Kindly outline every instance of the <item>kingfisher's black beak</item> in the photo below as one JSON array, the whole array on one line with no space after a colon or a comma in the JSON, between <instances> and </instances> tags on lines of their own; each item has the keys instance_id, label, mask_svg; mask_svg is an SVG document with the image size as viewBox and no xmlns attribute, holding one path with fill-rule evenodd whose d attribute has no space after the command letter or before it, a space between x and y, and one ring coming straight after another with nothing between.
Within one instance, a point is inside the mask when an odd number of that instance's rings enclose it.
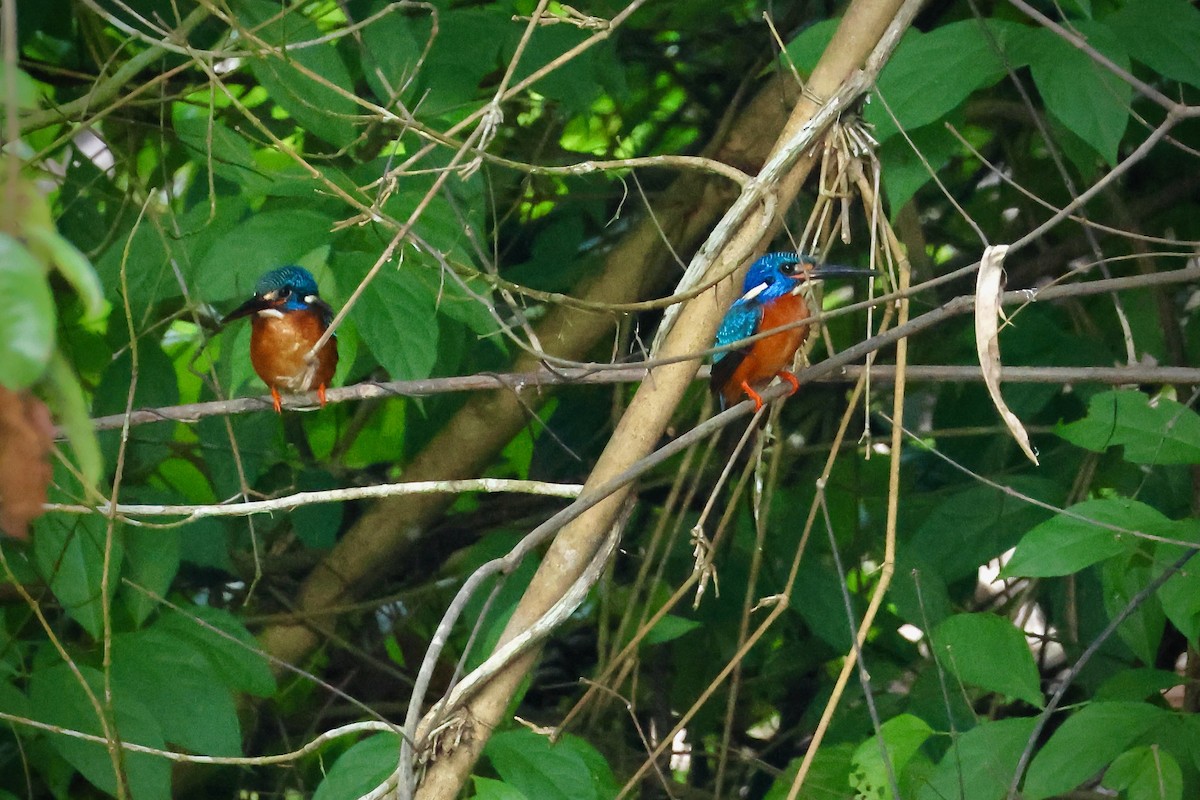
<instances>
[{"instance_id":1,"label":"kingfisher's black beak","mask_svg":"<svg viewBox=\"0 0 1200 800\"><path fill-rule=\"evenodd\" d=\"M221 321L222 326L234 320L253 315L260 311L270 307L272 304L261 296L256 295L225 316Z\"/></svg>"},{"instance_id":2,"label":"kingfisher's black beak","mask_svg":"<svg viewBox=\"0 0 1200 800\"><path fill-rule=\"evenodd\" d=\"M811 268L807 273L808 279L821 279L829 277L856 276L872 276L881 274L878 271L869 269L831 264L818 264Z\"/></svg>"}]
</instances>

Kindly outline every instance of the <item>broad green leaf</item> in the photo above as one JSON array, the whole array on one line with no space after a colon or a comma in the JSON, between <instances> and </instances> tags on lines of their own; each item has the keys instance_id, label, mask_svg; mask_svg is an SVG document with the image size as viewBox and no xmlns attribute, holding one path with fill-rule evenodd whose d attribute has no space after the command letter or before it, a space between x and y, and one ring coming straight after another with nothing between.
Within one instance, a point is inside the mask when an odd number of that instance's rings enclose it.
<instances>
[{"instance_id":1,"label":"broad green leaf","mask_svg":"<svg viewBox=\"0 0 1200 800\"><path fill-rule=\"evenodd\" d=\"M569 734L553 746L546 737L524 728L497 733L489 741L484 750L503 782L516 788L528 797L540 800L601 800L615 796L615 789L610 770L605 774L594 774L593 769L604 759L586 759L580 748L591 750L590 746Z\"/></svg>"},{"instance_id":2,"label":"broad green leaf","mask_svg":"<svg viewBox=\"0 0 1200 800\"><path fill-rule=\"evenodd\" d=\"M295 262L305 255L328 241L333 220L327 215L311 209L296 208L265 211L251 215L219 239L209 250L191 277L193 285L197 286L206 300L213 301L250 296L259 277L268 270Z\"/></svg>"},{"instance_id":3,"label":"broad green leaf","mask_svg":"<svg viewBox=\"0 0 1200 800\"><path fill-rule=\"evenodd\" d=\"M55 418L65 433L73 451L81 474L89 485L95 486L103 473L103 461L82 388L70 365L61 353L56 353L51 360L46 375L45 391L47 400L54 412Z\"/></svg>"},{"instance_id":4,"label":"broad green leaf","mask_svg":"<svg viewBox=\"0 0 1200 800\"><path fill-rule=\"evenodd\" d=\"M1132 57L1169 78L1200 87L1200 49L1195 45L1200 39L1200 10L1186 0L1139 0L1124 3L1119 11L1106 20L1114 31L1120 31L1122 39Z\"/></svg>"},{"instance_id":5,"label":"broad green leaf","mask_svg":"<svg viewBox=\"0 0 1200 800\"><path fill-rule=\"evenodd\" d=\"M1168 619L1194 644L1200 639L1200 577L1195 566L1200 562L1193 556L1190 561L1158 589L1157 596ZM1186 554L1195 552L1193 547L1163 543L1159 543L1156 549L1156 564L1163 569L1179 560ZM1200 542L1200 520L1180 521L1174 538L1189 542Z\"/></svg>"},{"instance_id":6,"label":"broad green leaf","mask_svg":"<svg viewBox=\"0 0 1200 800\"><path fill-rule=\"evenodd\" d=\"M1183 676L1176 673L1150 668L1121 669L1096 689L1095 696L1096 700L1121 701L1142 701L1158 695L1163 691L1185 683L1187 679Z\"/></svg>"},{"instance_id":7,"label":"broad green leaf","mask_svg":"<svg viewBox=\"0 0 1200 800\"><path fill-rule=\"evenodd\" d=\"M1037 800L1069 792L1105 767L1134 741L1170 717L1170 712L1145 703L1118 702L1092 702L1068 718L1036 755L1031 764L1024 783L1022 796L1028 800Z\"/></svg>"},{"instance_id":8,"label":"broad green leaf","mask_svg":"<svg viewBox=\"0 0 1200 800\"><path fill-rule=\"evenodd\" d=\"M1183 793L1183 777L1179 764L1171 754L1157 747L1141 746L1130 749L1115 759L1105 774L1101 784L1106 788L1121 791L1127 800L1181 800Z\"/></svg>"},{"instance_id":9,"label":"broad green leaf","mask_svg":"<svg viewBox=\"0 0 1200 800\"><path fill-rule=\"evenodd\" d=\"M929 780L917 796L918 800L1000 800L1006 796L1022 752L1033 733L1035 720L1031 718L1009 718L997 721L987 721L958 736L936 767Z\"/></svg>"},{"instance_id":10,"label":"broad green leaf","mask_svg":"<svg viewBox=\"0 0 1200 800\"><path fill-rule=\"evenodd\" d=\"M877 89L903 129L909 130L940 120L960 105L975 91L993 84L1006 74L1002 53L995 48L1002 48L1012 29L1020 27L1011 24L970 19L941 26L926 34L911 28L880 75ZM868 107L865 118L875 125L875 136L881 143L897 132L896 125L881 103L875 102Z\"/></svg>"},{"instance_id":11,"label":"broad green leaf","mask_svg":"<svg viewBox=\"0 0 1200 800\"><path fill-rule=\"evenodd\" d=\"M112 642L112 672L114 691L120 701L135 696L158 721L165 739L194 753L218 756L241 756L240 728L232 693L218 677L206 656L189 639L174 635L170 630L156 625L140 631L114 636Z\"/></svg>"},{"instance_id":12,"label":"broad green leaf","mask_svg":"<svg viewBox=\"0 0 1200 800\"><path fill-rule=\"evenodd\" d=\"M333 43L324 43L290 50L289 45L310 42L320 36L323 32L296 7L281 15L279 5L265 0L237 0L233 4L240 17L256 25L255 35L274 48L272 52L249 60L254 75L268 92L272 100L286 111L302 128L338 147L349 146L356 136L352 118L361 108L351 99L354 95L353 81L346 65Z\"/></svg>"},{"instance_id":13,"label":"broad green leaf","mask_svg":"<svg viewBox=\"0 0 1200 800\"><path fill-rule=\"evenodd\" d=\"M849 777L855 745L848 742L820 747L812 762L804 784L799 792L798 800L849 800ZM803 759L795 758L774 782L762 800L787 800Z\"/></svg>"},{"instance_id":14,"label":"broad green leaf","mask_svg":"<svg viewBox=\"0 0 1200 800\"><path fill-rule=\"evenodd\" d=\"M500 781L473 775L472 778L475 788L474 800L530 800L521 791Z\"/></svg>"},{"instance_id":15,"label":"broad green leaf","mask_svg":"<svg viewBox=\"0 0 1200 800\"><path fill-rule=\"evenodd\" d=\"M697 621L669 614L658 621L647 634L643 642L648 645L659 644L677 639L702 625Z\"/></svg>"},{"instance_id":16,"label":"broad green leaf","mask_svg":"<svg viewBox=\"0 0 1200 800\"><path fill-rule=\"evenodd\" d=\"M407 265L397 268L389 263L377 274L350 313L363 342L394 380L424 379L430 375L438 354L438 327L435 295L416 272L417 268ZM345 286L347 278L362 278L376 258L366 253L343 253L333 255L333 267L338 271L339 284Z\"/></svg>"},{"instance_id":17,"label":"broad green leaf","mask_svg":"<svg viewBox=\"0 0 1200 800\"><path fill-rule=\"evenodd\" d=\"M1052 31L1039 28L1028 29L1019 41L1015 51L1020 59L1028 61L1035 82L1049 113L1056 117L1063 125L1092 146L1109 165L1116 165L1118 147L1128 123L1132 90L1130 86ZM1076 23L1079 32L1085 36L1090 44L1119 66L1129 69L1129 59L1119 37L1105 25L1084 20Z\"/></svg>"},{"instance_id":18,"label":"broad green leaf","mask_svg":"<svg viewBox=\"0 0 1200 800\"><path fill-rule=\"evenodd\" d=\"M30 698L35 718L43 722L92 735L102 735L103 731L93 704L68 666L60 663L51 667L37 670L30 676ZM117 792L116 777L112 760L106 745L57 734L47 734L53 747L92 784L114 797ZM171 761L147 754L124 752L121 756L121 764L127 777L132 800L155 800L171 797L170 784ZM112 713L121 741L162 749L167 749L156 717L140 701L136 695L115 697ZM103 698L103 676L98 670L81 665L79 669L95 698Z\"/></svg>"},{"instance_id":19,"label":"broad green leaf","mask_svg":"<svg viewBox=\"0 0 1200 800\"><path fill-rule=\"evenodd\" d=\"M901 714L883 723L878 734L863 742L856 751L853 758L853 770L850 777L851 786L857 791L859 797L883 800L894 800L881 748L881 738L886 748L893 775L900 776L909 762L926 740L933 734L933 730L924 720L910 714Z\"/></svg>"},{"instance_id":20,"label":"broad green leaf","mask_svg":"<svg viewBox=\"0 0 1200 800\"><path fill-rule=\"evenodd\" d=\"M931 637L938 662L965 683L1008 696L1018 698L1038 707L1044 705L1038 673L1031 651L1023 633L1004 617L985 613L953 615L933 629Z\"/></svg>"},{"instance_id":21,"label":"broad green leaf","mask_svg":"<svg viewBox=\"0 0 1200 800\"><path fill-rule=\"evenodd\" d=\"M210 115L206 107L176 102L173 106L174 116L173 129L180 141L187 149L188 157L206 173L211 169L212 173L237 185L247 194L263 194L269 189L274 176L263 170L255 160L253 151L247 139L228 128L221 120Z\"/></svg>"},{"instance_id":22,"label":"broad green leaf","mask_svg":"<svg viewBox=\"0 0 1200 800\"><path fill-rule=\"evenodd\" d=\"M68 614L94 638L99 638L103 631L103 605L110 600L120 583L119 579L123 557L122 526L116 525L112 535L106 598L102 593L105 558L107 520L97 515L72 515L49 513L35 521L33 554L36 567Z\"/></svg>"},{"instance_id":23,"label":"broad green leaf","mask_svg":"<svg viewBox=\"0 0 1200 800\"><path fill-rule=\"evenodd\" d=\"M793 65L804 75L811 73L834 35L841 21L840 17L816 22L804 28L785 48L785 52L781 57L782 67L787 70L789 62Z\"/></svg>"},{"instance_id":24,"label":"broad green leaf","mask_svg":"<svg viewBox=\"0 0 1200 800\"><path fill-rule=\"evenodd\" d=\"M1055 432L1067 441L1095 452L1103 452L1111 446L1124 446L1124 459L1139 464L1200 464L1200 415L1186 406L1165 397L1152 398L1141 392L1130 390L1115 390L1097 394L1089 400L1087 416L1075 422L1058 425Z\"/></svg>"},{"instance_id":25,"label":"broad green leaf","mask_svg":"<svg viewBox=\"0 0 1200 800\"><path fill-rule=\"evenodd\" d=\"M56 312L47 279L47 268L37 260L21 242L8 234L0 233L0 297L4 298L4 313L0 315L0 384L11 389L25 388L41 377L51 358L55 340Z\"/></svg>"},{"instance_id":26,"label":"broad green leaf","mask_svg":"<svg viewBox=\"0 0 1200 800\"><path fill-rule=\"evenodd\" d=\"M273 696L276 688L274 676L257 640L248 632L242 622L226 611L208 607L197 606L188 608L188 613L197 619L192 619L180 612L167 611L154 626L156 630L170 633L174 637L188 641L207 658L217 673L229 688L262 697Z\"/></svg>"},{"instance_id":27,"label":"broad green leaf","mask_svg":"<svg viewBox=\"0 0 1200 800\"><path fill-rule=\"evenodd\" d=\"M314 793L313 800L357 800L378 786L394 772L398 765L400 752L400 737L391 733L377 733L355 744L337 758Z\"/></svg>"},{"instance_id":28,"label":"broad green leaf","mask_svg":"<svg viewBox=\"0 0 1200 800\"><path fill-rule=\"evenodd\" d=\"M1002 574L1006 576L1044 577L1070 574L1100 561L1136 548L1139 541L1130 531L1166 536L1178 533L1178 524L1169 520L1152 507L1134 500L1113 497L1089 500L1075 505L1033 528L1021 540Z\"/></svg>"},{"instance_id":29,"label":"broad green leaf","mask_svg":"<svg viewBox=\"0 0 1200 800\"><path fill-rule=\"evenodd\" d=\"M1154 577L1151 565L1145 555L1139 552L1121 554L1104 562L1101 572L1104 606L1109 618L1114 618L1125 609L1135 596ZM1118 628L1118 635L1143 663L1151 664L1155 662L1165 625L1165 618L1162 606L1156 596L1151 596L1139 604Z\"/></svg>"},{"instance_id":30,"label":"broad green leaf","mask_svg":"<svg viewBox=\"0 0 1200 800\"><path fill-rule=\"evenodd\" d=\"M53 264L72 286L83 301L87 317L97 318L105 311L104 293L95 270L84 254L54 229L30 226L23 232L31 247L44 264Z\"/></svg>"},{"instance_id":31,"label":"broad green leaf","mask_svg":"<svg viewBox=\"0 0 1200 800\"><path fill-rule=\"evenodd\" d=\"M364 44L364 77L381 105L389 106L402 96L401 91L407 88L410 93L429 28L427 19L411 17L390 4L377 0L370 8L373 14L385 7L392 9L387 14L366 27L362 33Z\"/></svg>"},{"instance_id":32,"label":"broad green leaf","mask_svg":"<svg viewBox=\"0 0 1200 800\"><path fill-rule=\"evenodd\" d=\"M923 522L912 539L909 558L934 568L947 583L974 575L979 566L1000 555L1015 545L1022 534L1048 518L1048 511L992 487L972 486L947 497ZM1049 480L1041 478L1015 478L1007 481L1009 488L1047 503L1060 504L1064 496L1062 487Z\"/></svg>"},{"instance_id":33,"label":"broad green leaf","mask_svg":"<svg viewBox=\"0 0 1200 800\"><path fill-rule=\"evenodd\" d=\"M932 180L930 170L940 171L960 149L958 141L942 124L936 123L908 131L912 145L902 137L892 137L882 144L879 153L883 166L884 186L893 216L924 186ZM924 161L914 151L914 147L918 150Z\"/></svg>"},{"instance_id":34,"label":"broad green leaf","mask_svg":"<svg viewBox=\"0 0 1200 800\"><path fill-rule=\"evenodd\" d=\"M161 597L165 597L179 569L181 558L181 534L179 528L169 529L144 528L129 526L124 529L125 559L124 577L141 587ZM123 587L120 597L136 623L140 625L159 607L159 603L146 593L132 587Z\"/></svg>"}]
</instances>

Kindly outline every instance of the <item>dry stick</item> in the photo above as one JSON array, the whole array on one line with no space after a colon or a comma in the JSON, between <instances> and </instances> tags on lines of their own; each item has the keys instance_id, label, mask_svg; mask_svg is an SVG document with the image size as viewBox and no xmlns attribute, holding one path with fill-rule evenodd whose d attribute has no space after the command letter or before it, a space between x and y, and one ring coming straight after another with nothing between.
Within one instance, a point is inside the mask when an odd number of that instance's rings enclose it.
<instances>
[{"instance_id":1,"label":"dry stick","mask_svg":"<svg viewBox=\"0 0 1200 800\"><path fill-rule=\"evenodd\" d=\"M589 479L589 486L600 484L649 452L699 365L694 361L657 369L653 381L643 382ZM540 616L553 599L590 560L627 494L623 490L603 500L589 516L560 531L503 634L505 641ZM487 733L499 720L513 690L533 661L525 655L489 683L469 707L475 724L474 737L434 763L421 790L421 796L437 798L457 793L487 738ZM664 352L674 356L693 352L709 344L719 321L720 305L732 299L735 286L718 286L714 303L692 303L684 316L690 323L675 326ZM814 85L827 92L842 82L863 54L861 49L829 49L842 59L835 72L830 61L816 71L825 77ZM878 8L868 13L860 2L852 4L841 26L843 35L857 21L876 33L866 34L870 45L890 20L877 20ZM756 226L744 226L730 245L735 252L763 238L764 232ZM798 188L799 174L789 177L783 202L790 202ZM813 111L802 103L797 112L811 117ZM788 129L788 137L802 124L798 117Z\"/></svg>"},{"instance_id":2,"label":"dry stick","mask_svg":"<svg viewBox=\"0 0 1200 800\"><path fill-rule=\"evenodd\" d=\"M898 422L892 429L888 501L885 528L885 549L878 580L859 627L858 634L835 682L831 698L826 705L788 794L787 800L795 800L802 786L830 723L834 712L851 674L860 663L861 651L894 574L899 487L899 475L902 445L902 431ZM905 371L908 338L898 339L896 352L897 370L893 398L893 418L903 420L905 385ZM909 262L891 227L884 220L883 229L887 243L899 268L900 290L907 289L910 278ZM857 185L865 204L869 207L876 201L871 185L861 175ZM897 330L903 330L908 322L909 303L906 298L899 304Z\"/></svg>"},{"instance_id":3,"label":"dry stick","mask_svg":"<svg viewBox=\"0 0 1200 800\"><path fill-rule=\"evenodd\" d=\"M183 525L203 518L248 516L258 514L290 511L308 505L414 494L482 492L493 493L516 493L565 498L576 498L582 490L581 484L562 484L529 480L488 478L440 481L416 481L328 490L299 492L267 500L193 505L119 504L104 503L96 506L73 504L47 503L42 507L48 512L146 517L185 517L172 525Z\"/></svg>"}]
</instances>

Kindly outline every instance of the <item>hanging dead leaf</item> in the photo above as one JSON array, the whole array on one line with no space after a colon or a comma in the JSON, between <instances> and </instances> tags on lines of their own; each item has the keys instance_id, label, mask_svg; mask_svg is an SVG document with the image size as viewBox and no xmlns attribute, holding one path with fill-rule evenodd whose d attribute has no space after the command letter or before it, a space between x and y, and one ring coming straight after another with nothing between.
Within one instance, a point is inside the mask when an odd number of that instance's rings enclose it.
<instances>
[{"instance_id":1,"label":"hanging dead leaf","mask_svg":"<svg viewBox=\"0 0 1200 800\"><path fill-rule=\"evenodd\" d=\"M54 429L48 409L41 401L26 392L14 392L0 386L0 532L19 539L28 539L28 524L42 513L52 475L47 456L53 444Z\"/></svg>"},{"instance_id":2,"label":"hanging dead leaf","mask_svg":"<svg viewBox=\"0 0 1200 800\"><path fill-rule=\"evenodd\" d=\"M1039 461L1031 446L1027 432L1021 422L1005 403L1000 390L1000 384L1002 368L998 343L999 321L1003 313L1000 304L1002 292L1003 263L1008 249L1007 245L990 246L984 251L978 276L975 303L975 330L978 358L987 388L993 402L1017 443L1032 462L1037 465Z\"/></svg>"}]
</instances>

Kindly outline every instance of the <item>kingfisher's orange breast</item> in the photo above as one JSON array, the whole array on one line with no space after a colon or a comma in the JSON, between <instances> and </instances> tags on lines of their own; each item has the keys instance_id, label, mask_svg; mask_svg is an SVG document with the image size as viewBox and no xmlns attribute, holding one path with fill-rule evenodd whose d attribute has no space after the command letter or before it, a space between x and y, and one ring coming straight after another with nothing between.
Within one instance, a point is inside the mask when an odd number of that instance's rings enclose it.
<instances>
[{"instance_id":1,"label":"kingfisher's orange breast","mask_svg":"<svg viewBox=\"0 0 1200 800\"><path fill-rule=\"evenodd\" d=\"M251 363L257 374L269 387L290 392L301 392L330 384L338 359L336 340L332 338L323 346L316 359L315 369L310 369L303 357L324 332L324 326L318 312L311 310L298 310L287 312L268 311L256 314L252 321L251 350Z\"/></svg>"},{"instance_id":2,"label":"kingfisher's orange breast","mask_svg":"<svg viewBox=\"0 0 1200 800\"><path fill-rule=\"evenodd\" d=\"M741 385L744 381L752 387L761 387L781 372L789 369L796 353L809 334L810 325L799 325L755 341L743 359L734 370L729 380L721 390L728 406L736 404L743 396ZM789 294L765 305L759 331L765 331L804 320L810 316L807 304L801 296Z\"/></svg>"}]
</instances>

